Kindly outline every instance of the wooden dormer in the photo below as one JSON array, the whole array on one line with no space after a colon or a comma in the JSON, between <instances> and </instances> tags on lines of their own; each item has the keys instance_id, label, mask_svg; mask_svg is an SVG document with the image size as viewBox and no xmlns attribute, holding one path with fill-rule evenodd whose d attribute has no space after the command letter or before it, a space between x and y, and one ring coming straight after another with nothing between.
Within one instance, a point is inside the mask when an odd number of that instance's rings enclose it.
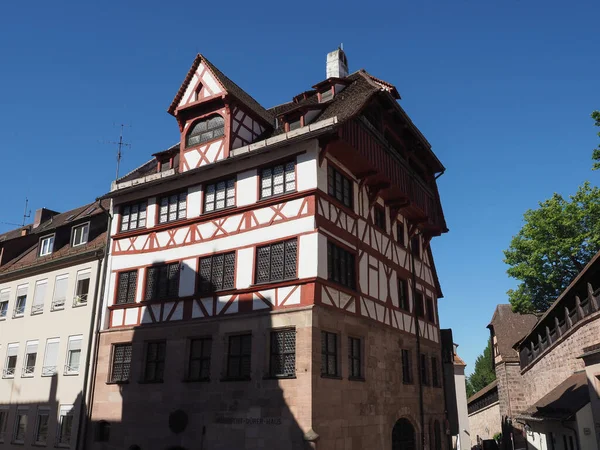
<instances>
[{"instance_id":1,"label":"wooden dormer","mask_svg":"<svg viewBox=\"0 0 600 450\"><path fill-rule=\"evenodd\" d=\"M179 172L185 172L227 158L231 150L253 143L262 135L274 127L274 118L254 99L222 73L204 57L199 53L168 110L178 121L181 134L179 153L180 157Z\"/></svg>"}]
</instances>

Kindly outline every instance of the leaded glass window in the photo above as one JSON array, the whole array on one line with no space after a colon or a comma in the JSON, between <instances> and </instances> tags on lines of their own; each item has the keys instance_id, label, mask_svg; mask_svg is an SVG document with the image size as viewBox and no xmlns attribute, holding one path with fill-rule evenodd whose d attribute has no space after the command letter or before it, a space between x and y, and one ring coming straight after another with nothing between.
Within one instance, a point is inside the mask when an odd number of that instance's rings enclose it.
<instances>
[{"instance_id":1,"label":"leaded glass window","mask_svg":"<svg viewBox=\"0 0 600 450\"><path fill-rule=\"evenodd\" d=\"M275 243L257 248L256 265L256 273L255 275L256 283L272 282L296 278L297 246L297 239L293 239L287 241Z\"/></svg>"},{"instance_id":2,"label":"leaded glass window","mask_svg":"<svg viewBox=\"0 0 600 450\"><path fill-rule=\"evenodd\" d=\"M208 381L210 378L210 368L212 345L212 338L199 338L190 340L190 350L188 372L188 381Z\"/></svg>"},{"instance_id":3,"label":"leaded glass window","mask_svg":"<svg viewBox=\"0 0 600 450\"><path fill-rule=\"evenodd\" d=\"M251 375L251 334L247 334L245 335L237 335L229 337L227 372L227 377L234 379L249 379Z\"/></svg>"},{"instance_id":4,"label":"leaded glass window","mask_svg":"<svg viewBox=\"0 0 600 450\"><path fill-rule=\"evenodd\" d=\"M186 148L192 147L217 138L224 135L224 119L218 115L213 115L194 124L186 139Z\"/></svg>"},{"instance_id":5,"label":"leaded glass window","mask_svg":"<svg viewBox=\"0 0 600 450\"><path fill-rule=\"evenodd\" d=\"M115 344L113 347L113 355L111 373L110 382L125 382L129 380L132 354L132 345L130 344Z\"/></svg>"},{"instance_id":6,"label":"leaded glass window","mask_svg":"<svg viewBox=\"0 0 600 450\"><path fill-rule=\"evenodd\" d=\"M206 213L210 212L235 206L235 179L231 179L207 185L205 189L204 198L204 212Z\"/></svg>"},{"instance_id":7,"label":"leaded glass window","mask_svg":"<svg viewBox=\"0 0 600 450\"><path fill-rule=\"evenodd\" d=\"M133 270L135 271L121 272L118 275L118 279L116 304L134 303L137 283L137 270Z\"/></svg>"},{"instance_id":8,"label":"leaded glass window","mask_svg":"<svg viewBox=\"0 0 600 450\"><path fill-rule=\"evenodd\" d=\"M123 206L121 210L122 211L120 231L127 231L139 228L144 228L146 225L146 215L147 203L148 202L144 201L139 203Z\"/></svg>"},{"instance_id":9,"label":"leaded glass window","mask_svg":"<svg viewBox=\"0 0 600 450\"><path fill-rule=\"evenodd\" d=\"M199 288L199 292L203 294L223 290L234 289L235 261L235 252L230 253L214 255L200 259Z\"/></svg>"},{"instance_id":10,"label":"leaded glass window","mask_svg":"<svg viewBox=\"0 0 600 450\"><path fill-rule=\"evenodd\" d=\"M351 289L355 289L356 283L355 255L352 253L328 241L328 251L327 255L328 259L328 279Z\"/></svg>"},{"instance_id":11,"label":"leaded glass window","mask_svg":"<svg viewBox=\"0 0 600 450\"><path fill-rule=\"evenodd\" d=\"M172 194L161 198L159 202L159 223L166 223L186 218L187 200L187 191L176 194Z\"/></svg>"},{"instance_id":12,"label":"leaded glass window","mask_svg":"<svg viewBox=\"0 0 600 450\"><path fill-rule=\"evenodd\" d=\"M285 164L282 164L267 168L261 170L260 176L261 192L260 197L265 198L290 192L295 191L296 187L295 166L295 162L289 162Z\"/></svg>"},{"instance_id":13,"label":"leaded glass window","mask_svg":"<svg viewBox=\"0 0 600 450\"><path fill-rule=\"evenodd\" d=\"M362 344L360 338L348 337L348 352L349 374L349 378L362 378Z\"/></svg>"},{"instance_id":14,"label":"leaded glass window","mask_svg":"<svg viewBox=\"0 0 600 450\"><path fill-rule=\"evenodd\" d=\"M180 266L178 262L153 266L147 268L145 301L170 299L178 297Z\"/></svg>"},{"instance_id":15,"label":"leaded glass window","mask_svg":"<svg viewBox=\"0 0 600 450\"><path fill-rule=\"evenodd\" d=\"M321 333L321 355L322 359L321 364L321 374L328 376L338 376L338 358L337 335L334 333L323 331Z\"/></svg>"},{"instance_id":16,"label":"leaded glass window","mask_svg":"<svg viewBox=\"0 0 600 450\"><path fill-rule=\"evenodd\" d=\"M270 375L274 377L291 377L295 376L296 348L296 334L294 330L271 331L270 356Z\"/></svg>"},{"instance_id":17,"label":"leaded glass window","mask_svg":"<svg viewBox=\"0 0 600 450\"><path fill-rule=\"evenodd\" d=\"M353 186L352 181L332 166L328 165L328 193L333 197L349 208L353 208L353 198L352 194Z\"/></svg>"},{"instance_id":18,"label":"leaded glass window","mask_svg":"<svg viewBox=\"0 0 600 450\"><path fill-rule=\"evenodd\" d=\"M148 342L146 346L146 356L144 376L144 382L162 382L164 373L166 354L166 343L164 340L159 342Z\"/></svg>"}]
</instances>

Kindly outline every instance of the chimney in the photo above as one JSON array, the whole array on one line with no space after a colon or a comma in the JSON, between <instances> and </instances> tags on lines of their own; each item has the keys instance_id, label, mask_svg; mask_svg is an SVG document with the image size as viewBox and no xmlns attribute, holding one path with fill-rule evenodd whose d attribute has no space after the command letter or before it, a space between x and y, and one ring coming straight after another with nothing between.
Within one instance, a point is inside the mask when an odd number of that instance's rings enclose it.
<instances>
[{"instance_id":1,"label":"chimney","mask_svg":"<svg viewBox=\"0 0 600 450\"><path fill-rule=\"evenodd\" d=\"M34 229L38 227L44 222L50 219L55 215L60 214L56 212L45 208L41 208L36 210L33 226L33 230Z\"/></svg>"},{"instance_id":2,"label":"chimney","mask_svg":"<svg viewBox=\"0 0 600 450\"><path fill-rule=\"evenodd\" d=\"M348 65L346 55L341 47L336 50L332 52L328 53L327 57L326 72L327 78L345 78L348 74Z\"/></svg>"}]
</instances>

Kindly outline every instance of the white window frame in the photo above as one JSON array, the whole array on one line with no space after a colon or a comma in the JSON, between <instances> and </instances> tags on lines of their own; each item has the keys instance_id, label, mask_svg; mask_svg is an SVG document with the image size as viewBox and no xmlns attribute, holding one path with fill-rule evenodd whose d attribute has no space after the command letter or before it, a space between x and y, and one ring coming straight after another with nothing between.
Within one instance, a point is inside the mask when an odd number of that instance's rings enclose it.
<instances>
[{"instance_id":1,"label":"white window frame","mask_svg":"<svg viewBox=\"0 0 600 450\"><path fill-rule=\"evenodd\" d=\"M31 341L27 341L25 347L25 352L22 369L22 377L34 377L35 366L37 365L37 358L39 351L39 340L33 340ZM35 359L36 359L33 366L27 366L28 360L28 355L33 354L36 355ZM29 351L35 347L35 352Z\"/></svg>"},{"instance_id":2,"label":"white window frame","mask_svg":"<svg viewBox=\"0 0 600 450\"><path fill-rule=\"evenodd\" d=\"M25 439L27 434L27 427L29 420L28 414L29 412L29 407L18 407L16 413L14 423L13 432L12 443L20 444L24 444ZM25 416L27 420L26 420L24 433L23 440L17 440L17 432L19 423L19 419L21 415Z\"/></svg>"},{"instance_id":3,"label":"white window frame","mask_svg":"<svg viewBox=\"0 0 600 450\"><path fill-rule=\"evenodd\" d=\"M235 207L236 203L236 177L225 179L216 182L205 184L203 191L203 213L209 213ZM222 202L222 206L218 206L219 202Z\"/></svg>"},{"instance_id":4,"label":"white window frame","mask_svg":"<svg viewBox=\"0 0 600 450\"><path fill-rule=\"evenodd\" d=\"M6 304L6 308L4 309L0 308L0 320L5 320L8 313L8 309L10 296L10 289L5 289L1 291L0 292L0 306L5 303Z\"/></svg>"},{"instance_id":5,"label":"white window frame","mask_svg":"<svg viewBox=\"0 0 600 450\"><path fill-rule=\"evenodd\" d=\"M91 269L85 269L77 272L76 276L75 291L73 297L73 307L83 306L87 304L91 288ZM83 296L80 297L77 293L79 282L85 279L90 280L88 284L88 293Z\"/></svg>"},{"instance_id":6,"label":"white window frame","mask_svg":"<svg viewBox=\"0 0 600 450\"><path fill-rule=\"evenodd\" d=\"M40 406L37 411L34 432L34 441L35 445L43 445L43 446L47 445L49 432L49 426L50 408L46 406ZM46 440L40 440L38 439L40 427L40 420L41 416L45 416L48 418L46 434Z\"/></svg>"},{"instance_id":7,"label":"white window frame","mask_svg":"<svg viewBox=\"0 0 600 450\"><path fill-rule=\"evenodd\" d=\"M58 418L56 430L56 447L65 448L69 448L74 440L73 431L76 427L75 426L75 422L74 405L59 405ZM67 443L60 443L61 437L63 417L72 416L70 435L69 442Z\"/></svg>"},{"instance_id":8,"label":"white window frame","mask_svg":"<svg viewBox=\"0 0 600 450\"><path fill-rule=\"evenodd\" d=\"M65 362L65 368L64 375L78 375L80 372L82 352L83 347L82 344L83 339L83 335L73 335L68 338L67 352ZM78 364L76 370L73 369L70 364L71 360L71 352L79 350L79 359ZM80 348L72 348L78 346Z\"/></svg>"},{"instance_id":9,"label":"white window frame","mask_svg":"<svg viewBox=\"0 0 600 450\"><path fill-rule=\"evenodd\" d=\"M58 361L60 346L60 338L56 337L54 338L47 338L46 342L44 354L44 359L42 365L42 371L41 376L53 376L57 373ZM54 361L47 361L48 355L48 347L52 344L57 344L56 356ZM53 362L55 365L48 365L47 362Z\"/></svg>"},{"instance_id":10,"label":"white window frame","mask_svg":"<svg viewBox=\"0 0 600 450\"><path fill-rule=\"evenodd\" d=\"M61 275L57 275L55 278L52 300L51 311L59 310L63 310L65 307L67 299L68 285L69 274L63 274ZM58 282L64 279L66 279L67 286L66 286L64 295L64 299L58 299L63 301L57 301L56 294L56 290Z\"/></svg>"},{"instance_id":11,"label":"white window frame","mask_svg":"<svg viewBox=\"0 0 600 450\"><path fill-rule=\"evenodd\" d=\"M53 253L55 238L55 234L49 234L51 235L47 235L40 238L39 249L39 256L45 256L49 255ZM46 249L44 251L44 243L47 241L51 242L50 243Z\"/></svg>"},{"instance_id":12,"label":"white window frame","mask_svg":"<svg viewBox=\"0 0 600 450\"><path fill-rule=\"evenodd\" d=\"M42 314L47 293L48 283L48 279L45 279L36 281L34 291L31 310L31 315ZM41 302L35 300L39 300L40 295L41 297Z\"/></svg>"},{"instance_id":13,"label":"white window frame","mask_svg":"<svg viewBox=\"0 0 600 450\"><path fill-rule=\"evenodd\" d=\"M3 378L13 378L16 371L16 367L18 363L18 359L19 343L10 343L7 347L7 351L5 361L3 372ZM16 358L15 363L15 367L9 369L8 365L9 361L9 358L14 356ZM15 349L12 352L11 349ZM14 353L12 355L9 353Z\"/></svg>"},{"instance_id":14,"label":"white window frame","mask_svg":"<svg viewBox=\"0 0 600 450\"><path fill-rule=\"evenodd\" d=\"M25 314L25 310L27 306L28 288L28 284L24 284L17 286L16 292L14 312L13 313L13 317L23 317ZM18 313L19 305L19 298L23 298L24 297L24 301L22 307L22 311ZM25 291L23 296L22 292Z\"/></svg>"},{"instance_id":15,"label":"white window frame","mask_svg":"<svg viewBox=\"0 0 600 450\"><path fill-rule=\"evenodd\" d=\"M86 244L88 242L89 236L90 226L90 222L86 222L73 227L71 239L72 247L75 247ZM86 226L87 228L81 236L82 240L80 242L76 242L77 230L83 228L85 230Z\"/></svg>"}]
</instances>

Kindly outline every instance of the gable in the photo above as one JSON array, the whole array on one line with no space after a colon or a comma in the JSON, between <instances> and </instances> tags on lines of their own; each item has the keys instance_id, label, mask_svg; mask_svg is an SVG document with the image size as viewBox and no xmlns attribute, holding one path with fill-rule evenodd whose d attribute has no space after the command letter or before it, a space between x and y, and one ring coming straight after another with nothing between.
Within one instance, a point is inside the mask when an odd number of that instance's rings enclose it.
<instances>
[{"instance_id":1,"label":"gable","mask_svg":"<svg viewBox=\"0 0 600 450\"><path fill-rule=\"evenodd\" d=\"M226 93L224 88L210 71L204 61L200 61L189 80L183 94L176 107L178 109L201 101L211 97Z\"/></svg>"}]
</instances>

